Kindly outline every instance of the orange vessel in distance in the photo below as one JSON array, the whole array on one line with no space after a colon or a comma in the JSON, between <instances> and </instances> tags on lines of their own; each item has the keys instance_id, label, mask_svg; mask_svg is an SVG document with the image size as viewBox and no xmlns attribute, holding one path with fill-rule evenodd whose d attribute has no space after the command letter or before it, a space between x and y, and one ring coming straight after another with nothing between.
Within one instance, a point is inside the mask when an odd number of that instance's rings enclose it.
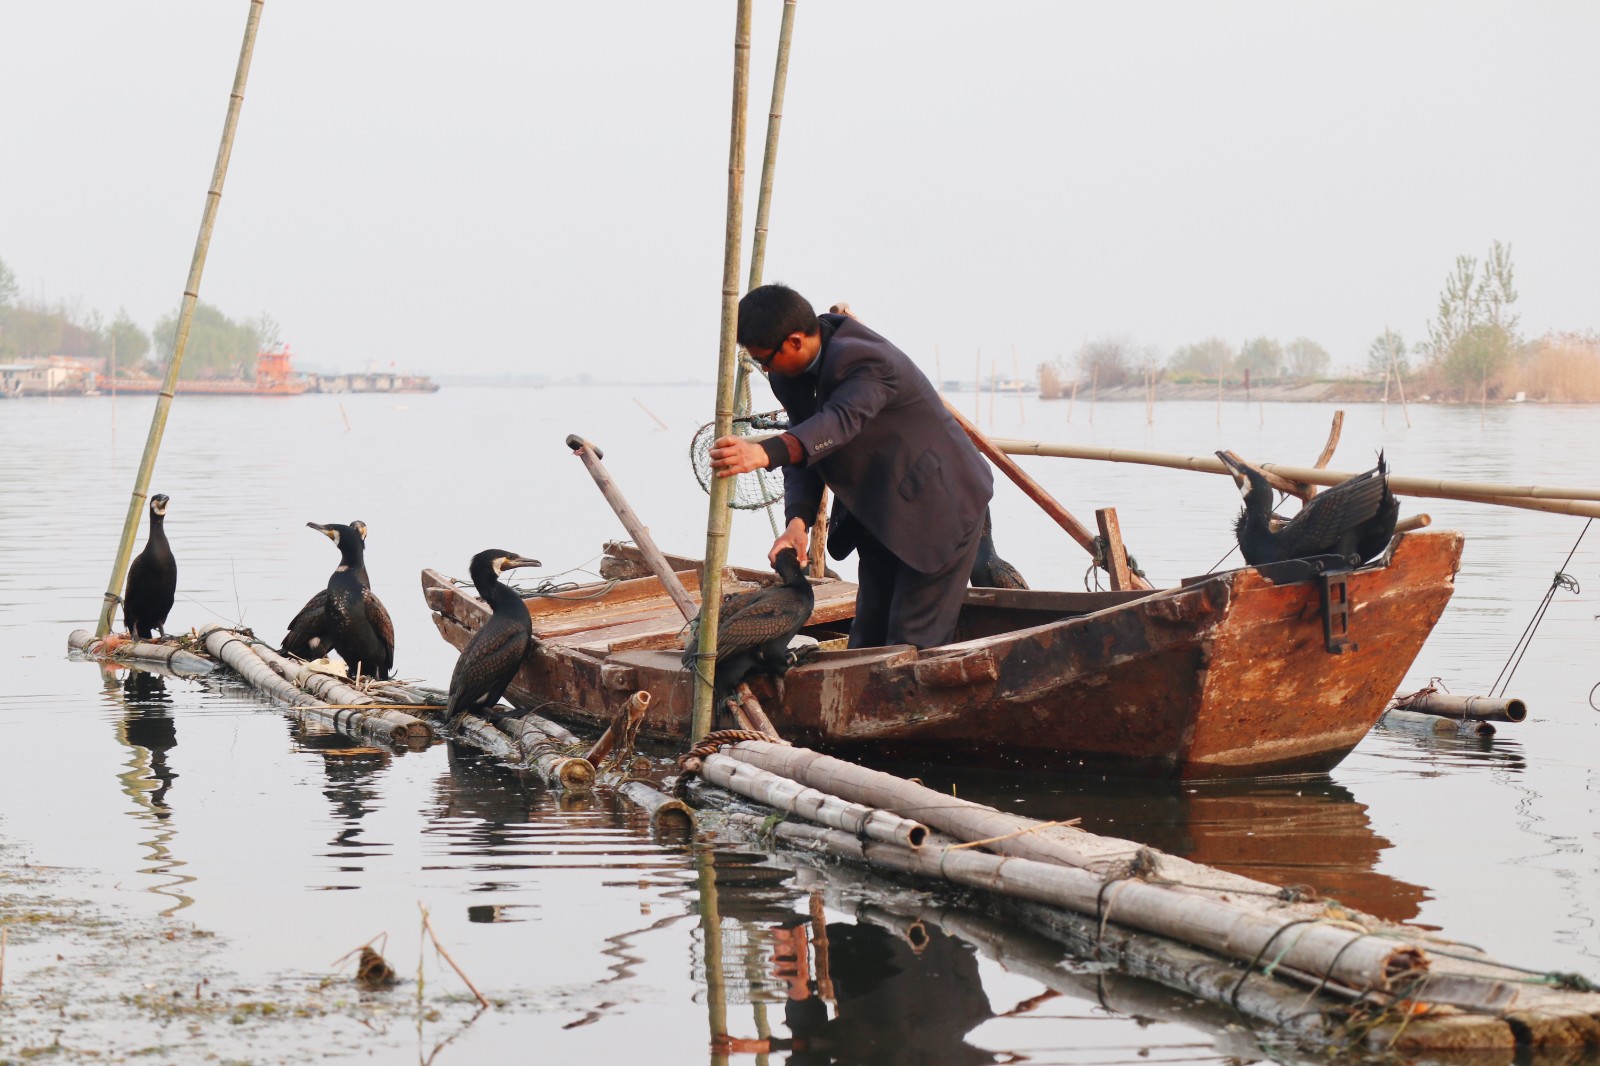
<instances>
[{"instance_id":1,"label":"orange vessel in distance","mask_svg":"<svg viewBox=\"0 0 1600 1066\"><path fill-rule=\"evenodd\" d=\"M305 393L309 386L307 379L293 370L292 355L287 344L279 344L258 353L255 380L221 380L203 379L179 380L176 392L187 394L288 396ZM123 378L103 378L97 386L104 392L155 394L160 392L162 380L154 377Z\"/></svg>"}]
</instances>

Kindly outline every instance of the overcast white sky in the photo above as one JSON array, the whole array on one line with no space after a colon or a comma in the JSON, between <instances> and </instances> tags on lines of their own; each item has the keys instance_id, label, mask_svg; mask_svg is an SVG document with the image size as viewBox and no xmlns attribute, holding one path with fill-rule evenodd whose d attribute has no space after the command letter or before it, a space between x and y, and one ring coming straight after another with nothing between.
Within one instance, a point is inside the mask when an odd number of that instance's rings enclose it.
<instances>
[{"instance_id":1,"label":"overcast white sky","mask_svg":"<svg viewBox=\"0 0 1600 1066\"><path fill-rule=\"evenodd\" d=\"M937 345L946 376L970 376L976 351L1029 365L1110 333L1168 349L1204 337L1309 336L1352 364L1386 324L1418 340L1455 255L1512 242L1525 332L1600 327L1600 137L1600 3L981 3L800 0L766 270L822 305L842 298L932 371ZM734 3L483 3L268 0L201 296L237 317L269 311L306 364L356 369L371 361L440 374L515 372L663 380L715 374ZM180 298L248 8L246 0L9 2L0 13L0 252L30 296L128 312L147 327ZM781 0L757 2L746 211L752 220Z\"/></svg>"}]
</instances>

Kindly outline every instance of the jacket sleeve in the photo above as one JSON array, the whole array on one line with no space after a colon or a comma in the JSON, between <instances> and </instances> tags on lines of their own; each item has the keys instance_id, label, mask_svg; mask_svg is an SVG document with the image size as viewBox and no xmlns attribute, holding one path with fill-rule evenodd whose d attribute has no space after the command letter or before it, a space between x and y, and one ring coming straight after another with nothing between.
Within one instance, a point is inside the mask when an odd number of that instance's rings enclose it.
<instances>
[{"instance_id":1,"label":"jacket sleeve","mask_svg":"<svg viewBox=\"0 0 1600 1066\"><path fill-rule=\"evenodd\" d=\"M784 466L783 470L785 489L785 524L799 517L809 530L813 525L821 504L824 483L819 471L809 466Z\"/></svg>"},{"instance_id":2,"label":"jacket sleeve","mask_svg":"<svg viewBox=\"0 0 1600 1066\"><path fill-rule=\"evenodd\" d=\"M847 371L815 414L788 429L804 446L806 470L811 470L817 462L854 438L868 422L888 404L894 393L893 369L887 360L868 356L858 361Z\"/></svg>"}]
</instances>

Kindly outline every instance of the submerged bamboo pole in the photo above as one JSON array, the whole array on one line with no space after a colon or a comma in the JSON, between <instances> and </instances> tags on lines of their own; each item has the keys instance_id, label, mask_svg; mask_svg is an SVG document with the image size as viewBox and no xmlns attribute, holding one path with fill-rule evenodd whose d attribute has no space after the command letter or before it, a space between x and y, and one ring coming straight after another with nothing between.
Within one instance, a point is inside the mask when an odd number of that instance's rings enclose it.
<instances>
[{"instance_id":1,"label":"submerged bamboo pole","mask_svg":"<svg viewBox=\"0 0 1600 1066\"><path fill-rule=\"evenodd\" d=\"M1378 725L1390 731L1427 735L1488 737L1496 734L1497 729L1491 722L1480 720L1465 720L1419 713L1391 707L1378 719Z\"/></svg>"},{"instance_id":2,"label":"submerged bamboo pole","mask_svg":"<svg viewBox=\"0 0 1600 1066\"><path fill-rule=\"evenodd\" d=\"M539 775L546 785L576 792L587 791L593 787L596 776L594 766L587 759L568 753L581 744L575 736L556 724L530 713L510 723L521 752L521 761Z\"/></svg>"},{"instance_id":3,"label":"submerged bamboo pole","mask_svg":"<svg viewBox=\"0 0 1600 1066\"><path fill-rule=\"evenodd\" d=\"M749 65L751 0L736 0L733 95L728 173L715 438L731 435L734 397L740 251L742 230L745 142ZM691 740L696 742L710 731L713 715L713 679L721 601L721 572L728 556L731 478L713 477L709 489L709 502L695 671Z\"/></svg>"},{"instance_id":4,"label":"submerged bamboo pole","mask_svg":"<svg viewBox=\"0 0 1600 1066\"><path fill-rule=\"evenodd\" d=\"M712 754L702 760L701 774L707 781L777 809L787 811L820 824L870 838L909 847L920 847L927 836L926 827L908 818L848 801L724 755Z\"/></svg>"},{"instance_id":5,"label":"submerged bamboo pole","mask_svg":"<svg viewBox=\"0 0 1600 1066\"><path fill-rule=\"evenodd\" d=\"M1600 518L1600 506L1588 501L1600 501L1600 489L1593 489L1458 481L1389 475L1390 490L1398 495L1449 499ZM1096 446L997 438L991 443L1006 455L1034 455L1125 463L1219 474L1231 473L1216 458ZM1257 468L1289 480L1324 486L1336 485L1356 475L1347 472L1260 462Z\"/></svg>"},{"instance_id":6,"label":"submerged bamboo pole","mask_svg":"<svg viewBox=\"0 0 1600 1066\"><path fill-rule=\"evenodd\" d=\"M1105 880L1089 871L1026 859L928 844L918 850L854 836L841 830L782 821L771 828L773 834L794 845L902 872L937 878L1015 898L1044 903L1201 947L1218 955L1256 965L1269 958L1274 965L1332 980L1356 990L1388 992L1428 973L1429 959L1419 946L1371 936L1361 927L1329 920L1305 922L1296 916L1263 913L1212 897L1131 878ZM754 817L746 815L727 815L730 822Z\"/></svg>"},{"instance_id":7,"label":"submerged bamboo pole","mask_svg":"<svg viewBox=\"0 0 1600 1066\"><path fill-rule=\"evenodd\" d=\"M652 828L657 830L665 828L692 829L696 823L695 812L680 800L665 794L644 781L634 780L626 782L617 788L617 792L649 813Z\"/></svg>"},{"instance_id":8,"label":"submerged bamboo pole","mask_svg":"<svg viewBox=\"0 0 1600 1066\"><path fill-rule=\"evenodd\" d=\"M263 0L250 0L250 6L222 135L180 307L173 350L157 400L145 446L136 477L113 566L94 636L98 637L108 634L131 560L133 546L146 505L150 483L179 376L228 165L251 62Z\"/></svg>"}]
</instances>

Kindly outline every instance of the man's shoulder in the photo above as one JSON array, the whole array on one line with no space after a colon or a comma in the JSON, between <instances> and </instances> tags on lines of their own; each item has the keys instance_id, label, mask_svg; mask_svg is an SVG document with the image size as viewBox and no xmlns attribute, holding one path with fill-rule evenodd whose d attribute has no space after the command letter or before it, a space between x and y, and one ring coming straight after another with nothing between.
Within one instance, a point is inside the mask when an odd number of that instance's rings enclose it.
<instances>
[{"instance_id":1,"label":"man's shoulder","mask_svg":"<svg viewBox=\"0 0 1600 1066\"><path fill-rule=\"evenodd\" d=\"M885 360L895 363L908 362L908 357L899 348L886 338L854 319L846 319L836 329L828 347L829 361L835 369L864 360Z\"/></svg>"}]
</instances>

